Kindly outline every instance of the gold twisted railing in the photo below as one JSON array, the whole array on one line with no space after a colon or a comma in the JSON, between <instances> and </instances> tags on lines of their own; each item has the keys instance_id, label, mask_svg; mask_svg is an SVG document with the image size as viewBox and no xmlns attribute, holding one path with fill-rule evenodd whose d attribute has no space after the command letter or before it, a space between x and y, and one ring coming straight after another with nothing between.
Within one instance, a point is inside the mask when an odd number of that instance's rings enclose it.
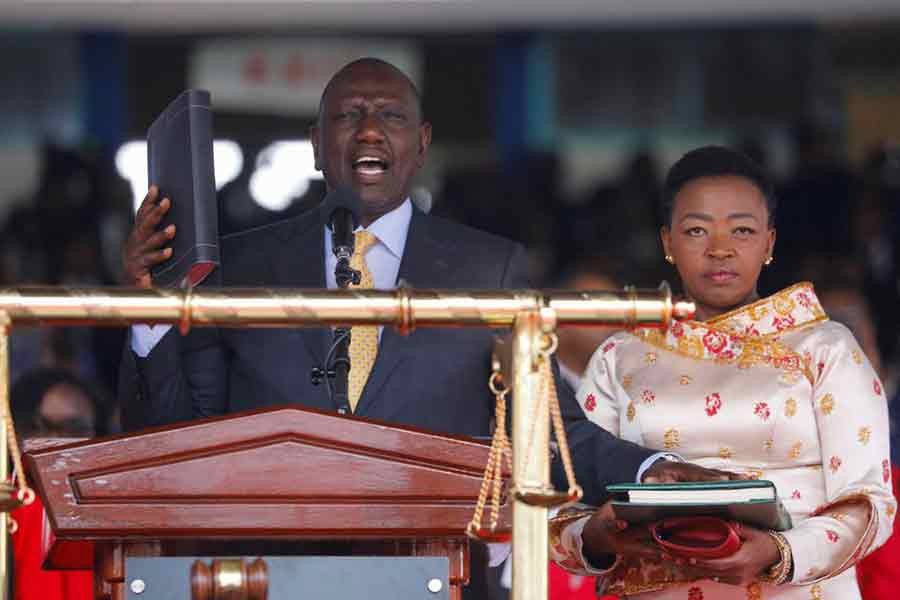
<instances>
[{"instance_id":1,"label":"gold twisted railing","mask_svg":"<svg viewBox=\"0 0 900 600\"><path fill-rule=\"evenodd\" d=\"M8 527L8 513L26 497L21 464L16 464L19 490L8 484L7 447L19 463L9 405L8 335L11 327L26 325L74 326L125 326L136 323L169 323L186 333L194 326L245 327L292 327L346 325L392 325L405 334L418 327L484 327L513 329L512 387L519 410L513 411L514 479L513 486L531 489L549 489L549 415L541 415L534 421L541 385L540 363L541 337L561 325L641 327L666 325L673 319L689 318L694 313L691 302L674 302L665 283L658 292L640 292L628 287L624 292L414 290L405 288L392 291L358 290L238 289L205 290L201 292L150 289L30 287L0 289L0 403L4 425L0 429L0 532ZM513 600L547 600L547 507L513 500ZM7 584L7 535L0 535L0 600L5 600ZM514 452L523 447L533 448L533 452Z\"/></svg>"}]
</instances>

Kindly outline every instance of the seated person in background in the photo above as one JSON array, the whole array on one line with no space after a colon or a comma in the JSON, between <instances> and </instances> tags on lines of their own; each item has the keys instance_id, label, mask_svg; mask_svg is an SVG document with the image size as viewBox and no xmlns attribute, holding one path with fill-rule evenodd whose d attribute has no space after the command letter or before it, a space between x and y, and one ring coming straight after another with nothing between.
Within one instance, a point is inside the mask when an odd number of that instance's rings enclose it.
<instances>
[{"instance_id":1,"label":"seated person in background","mask_svg":"<svg viewBox=\"0 0 900 600\"><path fill-rule=\"evenodd\" d=\"M561 378L574 390L578 389L590 358L603 341L620 328L612 327L561 327L556 328L559 341L556 357L559 365ZM617 291L622 289L624 282L610 262L600 259L575 262L566 272L554 287L565 290L594 290Z\"/></svg>"},{"instance_id":2,"label":"seated person in background","mask_svg":"<svg viewBox=\"0 0 900 600\"><path fill-rule=\"evenodd\" d=\"M24 375L15 382L10 393L12 411L17 430L21 439L54 437L73 438L93 437L97 430L101 406L92 390L77 377L62 369L40 369ZM49 571L41 568L44 519L43 505L38 497L33 503L14 510L11 515L18 525L12 536L14 600L91 600L93 596L93 573L89 571Z\"/></svg>"},{"instance_id":3,"label":"seated person in background","mask_svg":"<svg viewBox=\"0 0 900 600\"><path fill-rule=\"evenodd\" d=\"M760 270L771 261L775 245L774 219L776 203L770 181L757 165L741 154L722 147L704 147L686 154L669 171L664 192L662 239L666 260L677 269L685 294L697 304L696 320L674 324L666 331L647 329L614 335L593 357L577 397L590 421L626 439L656 449L674 452L705 467L731 470L774 482L795 526L780 534L743 525L741 549L730 557L679 564L659 552L648 539L644 525L613 533L608 506L587 517L562 516L554 522L552 556L562 565L579 572L597 574L608 589L624 596L658 599L835 598L849 600L861 598L853 564L883 543L890 536L896 505L891 486L886 402L881 382L850 331L827 318L810 283L799 283L763 299L756 293ZM605 549L616 544L623 550L614 562Z\"/></svg>"}]
</instances>

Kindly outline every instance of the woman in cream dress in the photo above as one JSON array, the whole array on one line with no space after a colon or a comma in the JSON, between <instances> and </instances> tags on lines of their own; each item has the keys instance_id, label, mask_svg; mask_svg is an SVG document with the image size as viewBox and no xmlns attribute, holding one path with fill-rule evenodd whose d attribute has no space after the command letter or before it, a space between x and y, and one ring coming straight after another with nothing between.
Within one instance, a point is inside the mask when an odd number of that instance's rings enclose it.
<instances>
[{"instance_id":1,"label":"woman in cream dress","mask_svg":"<svg viewBox=\"0 0 900 600\"><path fill-rule=\"evenodd\" d=\"M600 587L623 596L662 600L763 599L860 599L853 565L890 536L896 503L891 493L887 405L881 383L848 329L827 319L811 284L800 283L761 300L755 290L760 271L773 257L775 200L765 176L751 160L726 148L706 147L687 154L670 171L666 183L662 240L667 260L677 268L686 294L697 304L696 320L675 324L666 331L644 330L614 335L594 354L577 397L590 421L632 442L672 453L703 466L737 472L773 481L795 527L778 535L745 526L741 550L731 557L686 564L663 558L619 556L594 569L587 557L601 556L608 543L594 538L604 510L591 516L565 515L555 519L551 537L551 557L571 571L599 576Z\"/></svg>"}]
</instances>

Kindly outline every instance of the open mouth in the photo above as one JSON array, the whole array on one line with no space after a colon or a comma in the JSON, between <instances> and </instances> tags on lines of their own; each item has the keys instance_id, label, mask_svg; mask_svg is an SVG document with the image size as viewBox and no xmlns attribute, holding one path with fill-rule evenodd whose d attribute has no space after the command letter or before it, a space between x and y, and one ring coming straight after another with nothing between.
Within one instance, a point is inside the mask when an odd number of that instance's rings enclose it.
<instances>
[{"instance_id":1,"label":"open mouth","mask_svg":"<svg viewBox=\"0 0 900 600\"><path fill-rule=\"evenodd\" d=\"M356 173L368 177L376 177L382 175L389 167L388 163L384 160L378 157L372 156L362 156L353 161L353 168Z\"/></svg>"}]
</instances>

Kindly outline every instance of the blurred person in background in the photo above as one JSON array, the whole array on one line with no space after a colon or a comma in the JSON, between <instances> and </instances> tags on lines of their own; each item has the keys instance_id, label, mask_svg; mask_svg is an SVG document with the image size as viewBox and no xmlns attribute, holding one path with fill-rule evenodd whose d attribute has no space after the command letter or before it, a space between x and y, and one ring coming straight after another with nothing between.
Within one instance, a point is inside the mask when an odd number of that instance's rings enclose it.
<instances>
[{"instance_id":1,"label":"blurred person in background","mask_svg":"<svg viewBox=\"0 0 900 600\"><path fill-rule=\"evenodd\" d=\"M675 323L666 331L649 328L613 335L593 357L577 397L590 421L633 442L672 452L706 467L724 469L772 481L793 520L793 528L782 532L766 531L742 523L740 550L725 558L675 562L653 543L645 526L613 528L608 504L598 511L563 514L551 524L551 555L563 566L581 574L595 574L606 591L656 600L773 598L807 600L811 597L861 598L853 564L889 539L896 507L890 480L887 407L883 386L850 331L828 319L810 283L796 284L764 299L757 292L759 274L774 256L776 200L770 178L750 159L733 149L711 146L689 152L670 169L664 190L662 241L666 261L676 266L685 294L696 303L696 320ZM605 549L617 546L616 556Z\"/></svg>"},{"instance_id":2,"label":"blurred person in background","mask_svg":"<svg viewBox=\"0 0 900 600\"><path fill-rule=\"evenodd\" d=\"M29 438L89 438L105 430L103 406L95 392L83 381L64 369L38 369L22 376L13 385L10 392L11 407L18 434L23 441ZM93 574L91 570L79 571L44 570L41 565L43 558L42 548L44 536L44 510L39 497L33 503L19 508L11 513L19 528L11 535L14 561L12 576L13 600L91 600L93 596Z\"/></svg>"},{"instance_id":3,"label":"blurred person in background","mask_svg":"<svg viewBox=\"0 0 900 600\"><path fill-rule=\"evenodd\" d=\"M556 328L559 343L556 355L562 381L574 391L579 390L589 359L608 337L618 330L613 327L563 327ZM553 287L563 290L595 291L621 291L624 279L616 265L623 262L597 257L578 261L569 267ZM594 578L567 572L551 560L549 576L549 600L592 600L596 599ZM556 487L561 490L567 483L563 473L554 473Z\"/></svg>"},{"instance_id":4,"label":"blurred person in background","mask_svg":"<svg viewBox=\"0 0 900 600\"><path fill-rule=\"evenodd\" d=\"M95 153L87 149L71 150L46 142L41 150L41 168L35 193L20 201L7 218L2 229L2 253L7 285L31 285L102 286L119 282L108 269L110 244L117 246L113 255L118 257L123 232L115 233L123 208L128 211L131 204L127 187L122 187L123 180ZM105 393L114 388L118 366L117 361L124 334L121 328L97 327L72 327L65 329L38 327L14 328L12 334L10 367L12 381L37 366L69 368L86 380L96 383Z\"/></svg>"},{"instance_id":5,"label":"blurred person in background","mask_svg":"<svg viewBox=\"0 0 900 600\"><path fill-rule=\"evenodd\" d=\"M39 368L24 375L14 382L10 392L12 411L18 432L22 438L37 437L73 437L80 438L93 437L99 433L105 433L106 427L104 423L105 411L97 393L83 380L68 370L59 368Z\"/></svg>"},{"instance_id":6,"label":"blurred person in background","mask_svg":"<svg viewBox=\"0 0 900 600\"><path fill-rule=\"evenodd\" d=\"M810 254L837 253L848 255L853 251L850 228L852 203L859 186L859 178L841 158L837 134L821 124L805 117L795 124L792 132L795 155L794 169L779 191L780 204L777 227L780 233L779 244L779 261L772 265L768 275L779 288L791 283L797 261Z\"/></svg>"},{"instance_id":7,"label":"blurred person in background","mask_svg":"<svg viewBox=\"0 0 900 600\"><path fill-rule=\"evenodd\" d=\"M575 391L580 387L584 372L591 357L604 341L618 329L613 327L559 327L557 331L559 345L556 354L562 379ZM599 258L578 261L567 270L553 287L563 290L588 290L617 291L622 290L623 280L612 261Z\"/></svg>"},{"instance_id":8,"label":"blurred person in background","mask_svg":"<svg viewBox=\"0 0 900 600\"><path fill-rule=\"evenodd\" d=\"M630 263L643 272L656 265L657 238L656 208L660 192L659 172L655 157L648 148L639 148L626 160L621 173L595 187L583 203L566 209L564 219L564 233L560 250L563 260L574 260L581 256L595 256L602 255L627 256Z\"/></svg>"},{"instance_id":9,"label":"blurred person in background","mask_svg":"<svg viewBox=\"0 0 900 600\"><path fill-rule=\"evenodd\" d=\"M900 270L897 265L900 258L900 165L900 146L881 144L871 150L863 167L861 188L856 196L850 225L854 251L852 255L862 271L862 286L873 312L878 345L888 367L895 361L900 339L900 317L896 308L900 302Z\"/></svg>"},{"instance_id":10,"label":"blurred person in background","mask_svg":"<svg viewBox=\"0 0 900 600\"><path fill-rule=\"evenodd\" d=\"M873 367L884 380L882 362L877 340L875 323L861 284L862 275L859 263L846 258L835 257L826 262L828 266L817 281L821 282L817 287L822 304L831 319L847 326L857 339ZM895 520L894 532L885 544L857 564L857 574L863 600L890 600L895 597L897 583L900 579L900 524ZM900 410L896 403L896 397L891 396L886 381L885 392L889 398L892 462L892 475L895 498L900 499L900 472L896 458L898 439L898 421Z\"/></svg>"}]
</instances>

